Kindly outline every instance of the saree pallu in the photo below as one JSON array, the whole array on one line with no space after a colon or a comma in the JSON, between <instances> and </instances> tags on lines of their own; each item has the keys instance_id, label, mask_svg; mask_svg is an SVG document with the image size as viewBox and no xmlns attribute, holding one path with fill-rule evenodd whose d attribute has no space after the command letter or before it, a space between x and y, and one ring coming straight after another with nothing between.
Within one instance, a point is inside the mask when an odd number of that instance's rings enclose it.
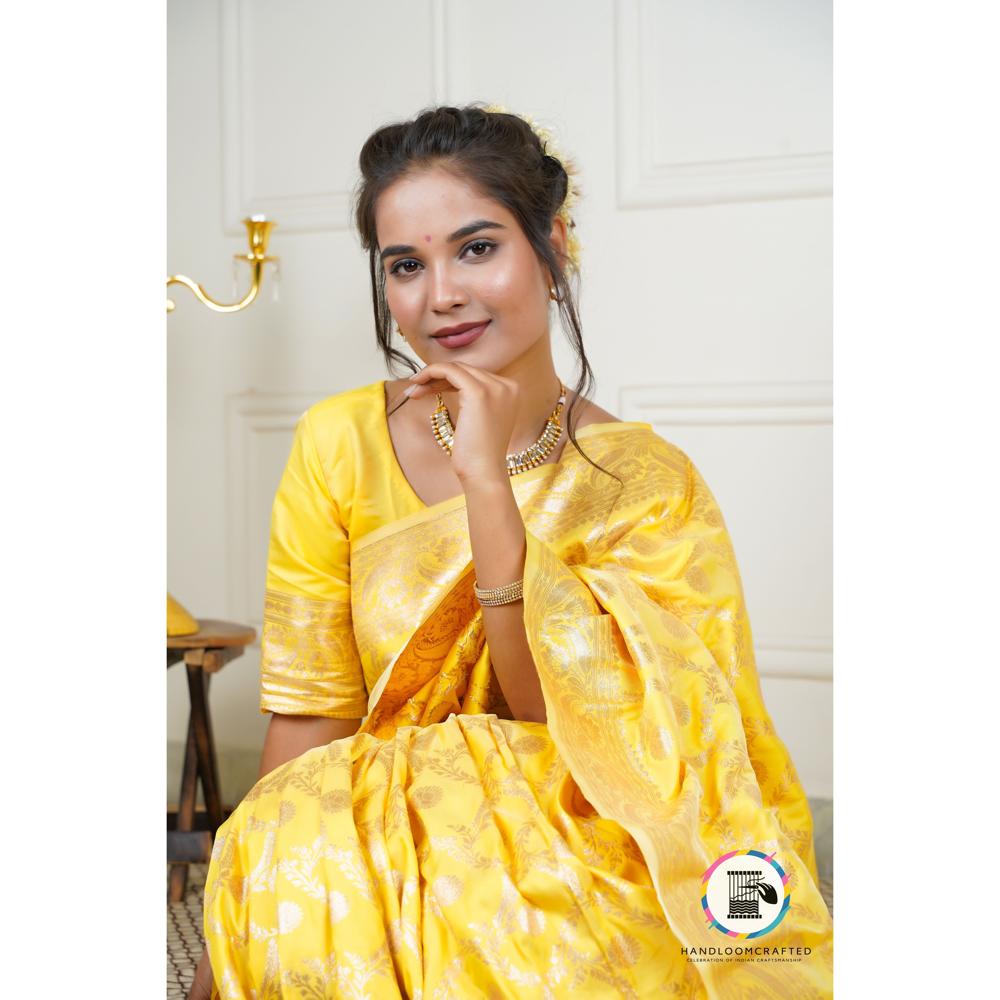
<instances>
[{"instance_id":1,"label":"saree pallu","mask_svg":"<svg viewBox=\"0 0 1000 1000\"><path fill-rule=\"evenodd\" d=\"M463 497L416 511L350 542L336 501L316 521L343 539L350 573L320 569L343 586L341 603L316 600L277 567L278 555L309 535L307 491L326 487L307 421L300 428L276 505L266 615L262 705L289 706L297 689L317 696L320 714L365 717L358 734L307 752L261 779L217 833L206 887L204 932L220 997L512 998L601 997L821 998L832 995L832 920L818 889L809 807L794 767L762 700L736 558L719 507L690 458L643 423L592 424L577 436L587 455L622 482L595 468L568 444L560 461L511 479L527 534L522 616L547 708L546 724L512 720L492 669L474 579ZM776 965L736 956L723 962L692 962L682 949L723 948L732 941L708 924L702 906L702 875L722 854L747 847L776 855L786 873L791 904L783 920L756 944L799 949L800 960ZM347 670L340 691L330 679L330 650Z\"/></svg>"}]
</instances>

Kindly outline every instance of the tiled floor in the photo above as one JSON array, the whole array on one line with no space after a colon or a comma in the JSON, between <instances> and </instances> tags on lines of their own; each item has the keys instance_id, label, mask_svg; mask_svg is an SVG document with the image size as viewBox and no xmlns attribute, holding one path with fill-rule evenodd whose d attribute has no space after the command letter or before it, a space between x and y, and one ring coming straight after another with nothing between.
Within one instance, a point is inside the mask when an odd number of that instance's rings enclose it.
<instances>
[{"instance_id":1,"label":"tiled floor","mask_svg":"<svg viewBox=\"0 0 1000 1000\"><path fill-rule=\"evenodd\" d=\"M195 967L203 949L204 940L202 929L202 901L208 864L191 864L185 897L180 903L168 903L167 976L167 1000L185 1000L193 980Z\"/></svg>"}]
</instances>

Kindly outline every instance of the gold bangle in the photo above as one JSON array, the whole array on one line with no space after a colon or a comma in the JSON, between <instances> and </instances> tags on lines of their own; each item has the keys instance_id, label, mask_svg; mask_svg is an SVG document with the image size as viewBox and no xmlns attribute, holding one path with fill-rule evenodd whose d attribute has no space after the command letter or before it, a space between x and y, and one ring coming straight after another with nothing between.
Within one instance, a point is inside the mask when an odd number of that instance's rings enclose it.
<instances>
[{"instance_id":1,"label":"gold bangle","mask_svg":"<svg viewBox=\"0 0 1000 1000\"><path fill-rule=\"evenodd\" d=\"M498 588L481 589L474 578L474 593L481 605L499 605L513 603L521 599L523 594L523 578L515 582Z\"/></svg>"}]
</instances>

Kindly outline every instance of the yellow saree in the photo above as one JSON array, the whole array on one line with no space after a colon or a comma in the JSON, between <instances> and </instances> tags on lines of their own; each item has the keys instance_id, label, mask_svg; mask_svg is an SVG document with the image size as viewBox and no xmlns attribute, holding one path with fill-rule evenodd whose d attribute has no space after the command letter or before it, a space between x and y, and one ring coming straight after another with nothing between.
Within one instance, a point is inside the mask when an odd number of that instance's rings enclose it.
<instances>
[{"instance_id":1,"label":"yellow saree","mask_svg":"<svg viewBox=\"0 0 1000 1000\"><path fill-rule=\"evenodd\" d=\"M512 998L601 997L821 998L832 995L832 924L818 887L809 808L796 771L762 701L737 563L721 512L690 458L640 421L589 425L577 435L584 452L622 482L593 467L568 442L560 460L512 478L527 537L523 606L526 631L545 699L547 723L513 721L492 671L474 581L463 496L426 507L409 487L393 454L384 412L382 381L323 400L301 418L273 509L262 651L261 710L365 719L358 734L306 752L260 780L217 833L206 889L203 926L220 997ZM709 924L702 906L702 876L721 855L745 847L776 855L788 877L789 909L775 928L755 942L734 941ZM778 963L724 950L747 942L799 955ZM707 947L721 959L691 960Z\"/></svg>"}]
</instances>

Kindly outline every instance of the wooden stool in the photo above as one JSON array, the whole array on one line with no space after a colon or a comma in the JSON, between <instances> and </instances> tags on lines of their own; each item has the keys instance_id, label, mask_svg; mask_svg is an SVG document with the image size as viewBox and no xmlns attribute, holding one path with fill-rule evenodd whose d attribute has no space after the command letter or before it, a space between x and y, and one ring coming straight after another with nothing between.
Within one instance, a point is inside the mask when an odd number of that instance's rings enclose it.
<instances>
[{"instance_id":1,"label":"wooden stool","mask_svg":"<svg viewBox=\"0 0 1000 1000\"><path fill-rule=\"evenodd\" d=\"M198 619L199 631L193 634L167 637L167 668L183 659L186 665L190 703L190 710L180 795L175 829L167 829L167 853L170 866L169 899L174 903L183 899L189 863L209 860L215 832L224 820L208 697L210 676L231 660L237 658L257 636L253 628L226 621ZM195 829L197 786L199 778L202 786L208 829Z\"/></svg>"}]
</instances>

